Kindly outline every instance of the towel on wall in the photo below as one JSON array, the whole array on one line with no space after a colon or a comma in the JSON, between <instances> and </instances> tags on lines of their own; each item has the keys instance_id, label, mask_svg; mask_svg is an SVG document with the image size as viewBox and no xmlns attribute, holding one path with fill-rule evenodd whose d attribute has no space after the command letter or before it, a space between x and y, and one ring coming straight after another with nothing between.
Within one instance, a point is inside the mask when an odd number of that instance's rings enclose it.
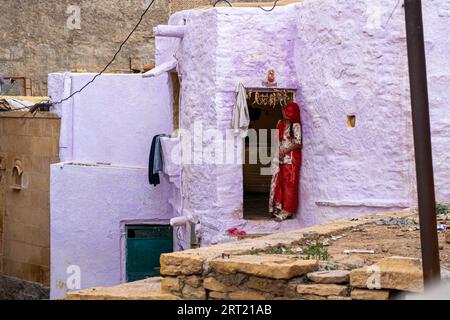
<instances>
[{"instance_id":1,"label":"towel on wall","mask_svg":"<svg viewBox=\"0 0 450 320\"><path fill-rule=\"evenodd\" d=\"M160 138L162 154L163 165L162 166L162 172L170 177L180 176L181 174L182 163L181 140L179 136L174 138L170 137L162 137Z\"/></svg>"},{"instance_id":2,"label":"towel on wall","mask_svg":"<svg viewBox=\"0 0 450 320\"><path fill-rule=\"evenodd\" d=\"M236 103L234 108L233 117L233 122L232 124L235 134L240 134L242 138L247 136L250 123L250 119L247 101L247 96L245 88L243 84L239 83L237 91Z\"/></svg>"}]
</instances>

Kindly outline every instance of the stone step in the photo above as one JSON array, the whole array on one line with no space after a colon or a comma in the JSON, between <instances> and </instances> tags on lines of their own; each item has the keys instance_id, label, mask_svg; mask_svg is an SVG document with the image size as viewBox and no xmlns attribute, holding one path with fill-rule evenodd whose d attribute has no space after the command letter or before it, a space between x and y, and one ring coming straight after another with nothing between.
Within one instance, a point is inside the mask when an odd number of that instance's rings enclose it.
<instances>
[{"instance_id":1,"label":"stone step","mask_svg":"<svg viewBox=\"0 0 450 320\"><path fill-rule=\"evenodd\" d=\"M390 296L390 292L386 290L374 290L358 289L354 289L351 293L351 298L354 300L389 300Z\"/></svg>"},{"instance_id":2,"label":"stone step","mask_svg":"<svg viewBox=\"0 0 450 320\"><path fill-rule=\"evenodd\" d=\"M240 273L273 279L290 279L301 276L318 269L318 261L314 260L302 260L301 258L294 256L270 255L241 255L223 259L219 258L211 261L211 270L220 273L231 274Z\"/></svg>"},{"instance_id":3,"label":"stone step","mask_svg":"<svg viewBox=\"0 0 450 320\"><path fill-rule=\"evenodd\" d=\"M352 270L350 276L350 283L352 287L374 289L387 289L411 292L422 292L424 288L422 268L421 262L419 259L400 257L390 257L380 261L372 266L364 268Z\"/></svg>"},{"instance_id":4,"label":"stone step","mask_svg":"<svg viewBox=\"0 0 450 320\"><path fill-rule=\"evenodd\" d=\"M307 274L308 279L316 283L323 284L336 284L349 283L350 277L350 271L340 270L337 270L333 271L320 271L314 272Z\"/></svg>"},{"instance_id":5,"label":"stone step","mask_svg":"<svg viewBox=\"0 0 450 320\"><path fill-rule=\"evenodd\" d=\"M145 280L124 284L112 287L101 287L71 292L67 293L65 300L179 300L179 298L174 295L167 293L161 293L161 278L150 278Z\"/></svg>"},{"instance_id":6,"label":"stone step","mask_svg":"<svg viewBox=\"0 0 450 320\"><path fill-rule=\"evenodd\" d=\"M321 296L325 297L332 296L340 296L344 297L348 296L349 291L348 287L343 285L329 284L303 284L297 286L297 292L303 295Z\"/></svg>"}]
</instances>

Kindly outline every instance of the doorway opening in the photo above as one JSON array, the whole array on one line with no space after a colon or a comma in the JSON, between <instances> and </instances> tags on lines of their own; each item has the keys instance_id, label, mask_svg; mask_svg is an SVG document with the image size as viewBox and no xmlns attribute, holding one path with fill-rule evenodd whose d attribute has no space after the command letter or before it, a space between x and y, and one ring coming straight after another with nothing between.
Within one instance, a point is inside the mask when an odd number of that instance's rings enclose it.
<instances>
[{"instance_id":1,"label":"doorway opening","mask_svg":"<svg viewBox=\"0 0 450 320\"><path fill-rule=\"evenodd\" d=\"M281 109L288 103L295 100L295 91L287 89L277 89L260 88L256 89L247 89L247 103L249 108L250 122L250 134L245 140L245 162L243 166L244 202L244 219L249 220L267 220L272 218L269 212L269 207L270 187L272 179L270 168L271 164L273 141L272 137L279 121L282 117Z\"/></svg>"},{"instance_id":2,"label":"doorway opening","mask_svg":"<svg viewBox=\"0 0 450 320\"><path fill-rule=\"evenodd\" d=\"M179 129L180 125L179 123L180 119L180 86L181 86L178 72L170 72L171 83L172 87L173 97L173 130L175 131Z\"/></svg>"},{"instance_id":3,"label":"doorway opening","mask_svg":"<svg viewBox=\"0 0 450 320\"><path fill-rule=\"evenodd\" d=\"M126 276L127 282L133 282L160 275L160 258L161 254L173 252L173 229L171 226L161 225L130 225L126 227Z\"/></svg>"}]
</instances>

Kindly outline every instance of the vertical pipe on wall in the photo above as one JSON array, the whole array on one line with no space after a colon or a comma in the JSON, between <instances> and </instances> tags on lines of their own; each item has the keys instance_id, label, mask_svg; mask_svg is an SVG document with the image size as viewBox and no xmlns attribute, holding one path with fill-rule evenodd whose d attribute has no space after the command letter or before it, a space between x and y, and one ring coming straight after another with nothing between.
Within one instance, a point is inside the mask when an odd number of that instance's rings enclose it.
<instances>
[{"instance_id":1,"label":"vertical pipe on wall","mask_svg":"<svg viewBox=\"0 0 450 320\"><path fill-rule=\"evenodd\" d=\"M440 266L436 215L435 211L436 207L434 183L430 126L429 106L427 82L426 62L423 27L422 8L421 0L405 0L405 11L409 68L412 112L416 169L420 224L423 270L425 286L428 287L432 284L440 280Z\"/></svg>"},{"instance_id":2,"label":"vertical pipe on wall","mask_svg":"<svg viewBox=\"0 0 450 320\"><path fill-rule=\"evenodd\" d=\"M59 110L58 109L54 110L59 114L61 118L60 141L60 150L59 154L61 162L66 162L73 161L73 121L73 117L74 107L73 100L69 100L62 103ZM63 76L63 90L60 94L61 97L65 97L69 96L72 92L72 77L70 73L65 73Z\"/></svg>"}]
</instances>

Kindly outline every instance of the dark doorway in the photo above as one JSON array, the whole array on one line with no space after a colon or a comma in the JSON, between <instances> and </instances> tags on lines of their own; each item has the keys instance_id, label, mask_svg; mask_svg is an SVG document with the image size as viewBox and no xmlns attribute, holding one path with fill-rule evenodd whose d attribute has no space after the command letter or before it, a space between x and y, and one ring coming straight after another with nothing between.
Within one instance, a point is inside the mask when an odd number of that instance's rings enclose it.
<instances>
[{"instance_id":1,"label":"dark doorway","mask_svg":"<svg viewBox=\"0 0 450 320\"><path fill-rule=\"evenodd\" d=\"M258 136L258 142L252 141L247 137L245 147L246 157L246 161L243 167L244 173L244 219L270 219L271 217L268 211L270 188L272 177L266 173L264 175L262 170L270 168L270 164L263 163L259 153L271 156L271 130L276 128L277 123L281 118L281 110L266 110L255 107L250 107L251 121L250 128L255 130L264 129L268 130L266 142ZM249 159L257 159L257 163L249 163Z\"/></svg>"},{"instance_id":2,"label":"dark doorway","mask_svg":"<svg viewBox=\"0 0 450 320\"><path fill-rule=\"evenodd\" d=\"M247 101L251 120L249 128L257 131L257 140L250 134L245 143L245 163L243 166L244 188L244 219L251 220L263 220L272 218L268 210L269 206L270 188L272 177L270 174L270 169L271 163L266 161L273 156L272 151L272 130L276 129L278 121L282 118L281 109L289 102L295 100L295 91L286 89L275 89L263 88L259 89L247 89ZM260 135L261 130L265 129L267 133L266 137ZM250 159L257 159L256 163L249 163ZM259 155L263 155L266 159L262 159Z\"/></svg>"}]
</instances>

